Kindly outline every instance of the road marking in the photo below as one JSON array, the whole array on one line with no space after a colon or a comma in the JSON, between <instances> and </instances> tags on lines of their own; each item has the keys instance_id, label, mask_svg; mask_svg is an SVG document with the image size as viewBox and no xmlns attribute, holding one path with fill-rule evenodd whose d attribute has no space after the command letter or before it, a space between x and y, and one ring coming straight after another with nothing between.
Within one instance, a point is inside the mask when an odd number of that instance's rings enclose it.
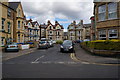
<instances>
[{"instance_id":1,"label":"road marking","mask_svg":"<svg viewBox=\"0 0 120 80\"><path fill-rule=\"evenodd\" d=\"M35 60L36 61L30 62L33 63L39 63L39 61L37 61L45 56L46 55L44 55L40 57Z\"/></svg>"},{"instance_id":2,"label":"road marking","mask_svg":"<svg viewBox=\"0 0 120 80\"><path fill-rule=\"evenodd\" d=\"M81 60L76 58L75 53L71 53L70 56L72 60L80 62L84 64L93 64L100 65L113 66L120 66L120 64L108 64L102 63L90 62Z\"/></svg>"}]
</instances>

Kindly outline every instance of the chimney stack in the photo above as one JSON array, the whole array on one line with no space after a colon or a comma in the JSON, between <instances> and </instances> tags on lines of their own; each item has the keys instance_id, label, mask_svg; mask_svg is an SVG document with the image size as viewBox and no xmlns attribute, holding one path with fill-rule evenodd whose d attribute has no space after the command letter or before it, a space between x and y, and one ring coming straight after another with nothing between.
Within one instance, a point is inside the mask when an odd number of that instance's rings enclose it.
<instances>
[{"instance_id":1,"label":"chimney stack","mask_svg":"<svg viewBox=\"0 0 120 80\"><path fill-rule=\"evenodd\" d=\"M81 22L81 25L83 25L83 20L79 21Z\"/></svg>"}]
</instances>

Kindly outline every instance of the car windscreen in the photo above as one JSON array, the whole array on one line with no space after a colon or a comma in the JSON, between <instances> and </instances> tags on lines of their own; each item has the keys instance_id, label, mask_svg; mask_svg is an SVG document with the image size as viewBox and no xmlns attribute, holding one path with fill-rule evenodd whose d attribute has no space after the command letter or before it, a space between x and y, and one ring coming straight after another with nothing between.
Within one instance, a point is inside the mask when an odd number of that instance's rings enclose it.
<instances>
[{"instance_id":1,"label":"car windscreen","mask_svg":"<svg viewBox=\"0 0 120 80\"><path fill-rule=\"evenodd\" d=\"M46 43L46 41L41 41L38 43L42 44Z\"/></svg>"},{"instance_id":2,"label":"car windscreen","mask_svg":"<svg viewBox=\"0 0 120 80\"><path fill-rule=\"evenodd\" d=\"M17 45L17 43L11 42L12 43L8 43L8 45Z\"/></svg>"},{"instance_id":3,"label":"car windscreen","mask_svg":"<svg viewBox=\"0 0 120 80\"><path fill-rule=\"evenodd\" d=\"M72 41L65 41L64 40L63 45L72 45Z\"/></svg>"}]
</instances>

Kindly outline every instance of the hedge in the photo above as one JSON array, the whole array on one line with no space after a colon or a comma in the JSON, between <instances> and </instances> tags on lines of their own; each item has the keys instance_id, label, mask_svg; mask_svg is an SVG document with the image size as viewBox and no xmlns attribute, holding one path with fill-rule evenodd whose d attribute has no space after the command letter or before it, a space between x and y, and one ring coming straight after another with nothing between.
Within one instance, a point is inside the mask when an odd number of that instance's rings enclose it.
<instances>
[{"instance_id":1,"label":"hedge","mask_svg":"<svg viewBox=\"0 0 120 80\"><path fill-rule=\"evenodd\" d=\"M62 40L58 40L57 39L56 44L62 44L64 42Z\"/></svg>"},{"instance_id":2,"label":"hedge","mask_svg":"<svg viewBox=\"0 0 120 80\"><path fill-rule=\"evenodd\" d=\"M96 40L94 41L88 41L80 43L82 46L85 46L92 49L101 50L114 50L119 51L120 49L120 40Z\"/></svg>"}]
</instances>

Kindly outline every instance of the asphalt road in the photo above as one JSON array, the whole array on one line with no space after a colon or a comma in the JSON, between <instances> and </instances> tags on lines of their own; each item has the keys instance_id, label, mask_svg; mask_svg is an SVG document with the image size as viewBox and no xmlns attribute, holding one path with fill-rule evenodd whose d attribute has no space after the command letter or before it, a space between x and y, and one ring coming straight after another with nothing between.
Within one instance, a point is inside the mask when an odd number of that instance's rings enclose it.
<instances>
[{"instance_id":1,"label":"asphalt road","mask_svg":"<svg viewBox=\"0 0 120 80\"><path fill-rule=\"evenodd\" d=\"M2 69L2 77L5 78L118 78L118 66L112 66L100 65L90 64L78 62L72 59L70 55L72 53L61 53L59 50L60 45L55 45L55 46L48 49L44 49L36 50L36 51L29 54L28 54L11 59L4 61L3 60Z\"/></svg>"}]
</instances>

